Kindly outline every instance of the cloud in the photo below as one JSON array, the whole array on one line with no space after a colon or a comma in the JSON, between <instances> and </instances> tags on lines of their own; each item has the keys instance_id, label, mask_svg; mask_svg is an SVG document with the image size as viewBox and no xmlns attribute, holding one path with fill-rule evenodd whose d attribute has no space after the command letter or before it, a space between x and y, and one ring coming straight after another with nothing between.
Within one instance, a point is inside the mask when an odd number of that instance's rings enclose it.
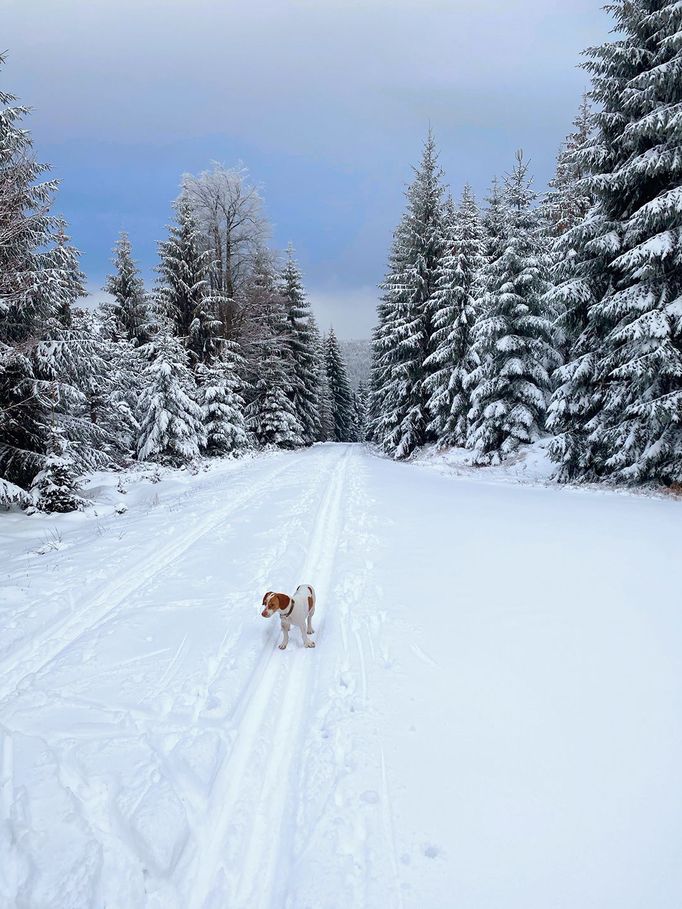
<instances>
[{"instance_id":1,"label":"cloud","mask_svg":"<svg viewBox=\"0 0 682 909\"><path fill-rule=\"evenodd\" d=\"M221 132L257 137L269 147L323 152L337 160L355 161L367 134L400 134L446 107L461 121L498 118L526 123L537 115L556 117L557 92L565 92L566 72L574 69L586 24L603 18L593 0L477 0L366 0L362 2L295 0L231 0L119 0L115 3L94 3L83 0L14 0L3 8L5 41L24 66L26 94L48 123L54 138L82 135L117 142L133 136L139 141L171 141L188 134ZM58 72L59 96L54 102L54 74Z\"/></svg>"},{"instance_id":2,"label":"cloud","mask_svg":"<svg viewBox=\"0 0 682 909\"><path fill-rule=\"evenodd\" d=\"M199 172L215 159L231 164L242 158L263 188L277 246L293 240L308 282L326 319L329 315L345 336L367 337L391 239L404 200L402 194L429 124L433 125L446 175L456 196L466 180L482 198L492 176L510 170L515 149L523 145L541 190L551 176L555 152L569 128L587 79L577 66L581 49L606 39L610 21L595 0L252 0L58 0L4 0L2 7L3 46L9 49L2 82L35 110L29 121L39 159L50 161L63 182L56 205L69 221L74 242L83 252L83 266L92 279L110 270L111 249L120 228L128 230L144 276L150 278L182 171Z\"/></svg>"},{"instance_id":3,"label":"cloud","mask_svg":"<svg viewBox=\"0 0 682 909\"><path fill-rule=\"evenodd\" d=\"M366 285L361 287L338 289L312 289L309 293L310 302L320 328L324 334L332 326L338 337L345 340L358 339L369 339L376 320L376 308L379 297L379 290Z\"/></svg>"}]
</instances>

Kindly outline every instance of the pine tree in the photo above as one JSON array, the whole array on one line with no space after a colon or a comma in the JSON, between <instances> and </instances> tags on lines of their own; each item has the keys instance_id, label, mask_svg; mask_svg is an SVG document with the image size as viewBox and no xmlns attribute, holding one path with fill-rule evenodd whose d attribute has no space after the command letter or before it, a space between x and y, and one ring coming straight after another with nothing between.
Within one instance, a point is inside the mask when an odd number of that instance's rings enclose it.
<instances>
[{"instance_id":1,"label":"pine tree","mask_svg":"<svg viewBox=\"0 0 682 909\"><path fill-rule=\"evenodd\" d=\"M585 165L584 153L591 140L594 129L594 116L588 94L585 92L577 115L573 123L574 129L566 138L558 154L555 175L551 181L543 205L544 213L550 227L550 234L556 238L562 237L565 233L583 222L593 203L593 195L585 179L588 175Z\"/></svg>"},{"instance_id":2,"label":"pine tree","mask_svg":"<svg viewBox=\"0 0 682 909\"><path fill-rule=\"evenodd\" d=\"M367 432L367 391L362 381L358 386L357 390L353 394L353 431L354 441L362 442L365 441Z\"/></svg>"},{"instance_id":3,"label":"pine tree","mask_svg":"<svg viewBox=\"0 0 682 909\"><path fill-rule=\"evenodd\" d=\"M34 160L30 135L21 122L27 112L11 94L0 91L0 477L27 490L44 464L50 441L50 429L56 401L65 402L73 391L56 371L48 380L42 372L47 352L66 349L55 341L51 348L37 347L71 328L71 303L84 293L77 252L69 245L63 221L49 213L58 182L43 179L48 168Z\"/></svg>"},{"instance_id":4,"label":"pine tree","mask_svg":"<svg viewBox=\"0 0 682 909\"><path fill-rule=\"evenodd\" d=\"M30 358L12 346L0 344L0 473L7 481L26 490L30 488L32 481L43 465L47 452L48 430L51 408L50 385L37 382Z\"/></svg>"},{"instance_id":5,"label":"pine tree","mask_svg":"<svg viewBox=\"0 0 682 909\"><path fill-rule=\"evenodd\" d=\"M117 448L117 437L120 427L110 420L108 390L115 377L107 373L107 363L104 354L107 345L90 314L82 310L72 309L68 296L60 300L64 322L51 318L44 327L42 338L34 342L31 357L36 384L49 399L50 427L56 425L64 436L66 446L77 470L81 471L104 467L111 461Z\"/></svg>"},{"instance_id":6,"label":"pine tree","mask_svg":"<svg viewBox=\"0 0 682 909\"><path fill-rule=\"evenodd\" d=\"M129 341L112 341L110 331L106 328L101 328L100 356L104 363L104 379L92 384L87 394L92 421L101 427L107 435L114 460L121 463L134 456L139 430L139 403L143 388L144 371L147 364L148 345L136 347Z\"/></svg>"},{"instance_id":7,"label":"pine tree","mask_svg":"<svg viewBox=\"0 0 682 909\"><path fill-rule=\"evenodd\" d=\"M542 298L547 289L546 268L537 212L531 207L536 197L528 176L528 165L519 151L514 171L506 178L504 199L507 212L508 231L499 257L486 266L483 277L485 290L484 315L477 321L474 333L474 354L478 363L468 380L472 402L468 446L474 449L476 464L497 463L516 450L521 444L533 441L543 428L550 381L546 365L556 360L550 324L543 311Z\"/></svg>"},{"instance_id":8,"label":"pine tree","mask_svg":"<svg viewBox=\"0 0 682 909\"><path fill-rule=\"evenodd\" d=\"M104 289L114 297L113 302L105 304L104 308L111 316L110 325L114 340L127 340L135 346L143 345L151 339L153 332L153 321L143 282L132 255L132 248L128 235L122 231L114 249L113 263L115 267L115 273L107 277Z\"/></svg>"},{"instance_id":9,"label":"pine tree","mask_svg":"<svg viewBox=\"0 0 682 909\"><path fill-rule=\"evenodd\" d=\"M20 124L29 109L16 104L16 97L0 90L0 340L8 344L25 341L33 337L43 321L54 316L51 298L43 292L53 282L61 283L65 276L53 268L51 258L62 222L50 214L50 207L58 186L57 180L42 180L49 167L34 160L30 134ZM0 56L0 68L4 63L4 56Z\"/></svg>"},{"instance_id":10,"label":"pine tree","mask_svg":"<svg viewBox=\"0 0 682 909\"><path fill-rule=\"evenodd\" d=\"M313 321L311 342L316 354L316 358L320 364L319 375L318 414L319 430L315 441L331 441L334 436L334 424L330 391L327 376L324 344L316 323Z\"/></svg>"},{"instance_id":11,"label":"pine tree","mask_svg":"<svg viewBox=\"0 0 682 909\"><path fill-rule=\"evenodd\" d=\"M77 493L75 478L75 463L70 455L68 443L55 425L51 430L47 453L40 470L32 481L32 493L35 506L39 511L63 513L77 510L83 506L83 500Z\"/></svg>"},{"instance_id":12,"label":"pine tree","mask_svg":"<svg viewBox=\"0 0 682 909\"><path fill-rule=\"evenodd\" d=\"M217 301L209 294L208 271L208 253L201 249L200 234L187 200L182 196L175 204L176 220L169 228L169 238L159 244L160 263L157 269L159 276L157 295L162 313L170 320L175 335L182 340L190 355L190 362L193 367L198 363L208 364L218 355L222 339L222 324L216 313Z\"/></svg>"},{"instance_id":13,"label":"pine tree","mask_svg":"<svg viewBox=\"0 0 682 909\"><path fill-rule=\"evenodd\" d=\"M508 231L508 226L507 222L508 212L504 197L504 192L496 176L491 182L489 194L486 198L486 205L481 218L484 231L484 254L487 261L494 261L501 255Z\"/></svg>"},{"instance_id":14,"label":"pine tree","mask_svg":"<svg viewBox=\"0 0 682 909\"><path fill-rule=\"evenodd\" d=\"M333 424L333 440L337 442L346 442L353 441L354 411L353 397L346 370L335 333L332 327L324 340L326 370Z\"/></svg>"},{"instance_id":15,"label":"pine tree","mask_svg":"<svg viewBox=\"0 0 682 909\"><path fill-rule=\"evenodd\" d=\"M450 213L447 237L447 251L441 259L433 302L434 313L433 320L434 331L431 340L432 351L425 364L434 370L424 384L430 394L428 408L432 418L429 428L437 439L439 446L465 446L467 437L470 399L466 384L468 375L474 368L471 347L471 334L476 319L478 279L485 262L484 250L485 238L472 189L467 185L464 189L459 209Z\"/></svg>"},{"instance_id":16,"label":"pine tree","mask_svg":"<svg viewBox=\"0 0 682 909\"><path fill-rule=\"evenodd\" d=\"M438 164L434 137L429 133L415 178L407 192L407 209L394 235L387 276L382 285L383 297L378 309L378 325L373 337L373 353L371 411L371 437L387 452L398 458L405 458L430 438L427 426L430 421L427 407L429 395L424 383L431 371L424 364L431 342L434 300L441 258L445 250L442 172Z\"/></svg>"},{"instance_id":17,"label":"pine tree","mask_svg":"<svg viewBox=\"0 0 682 909\"><path fill-rule=\"evenodd\" d=\"M247 375L249 379L248 399L246 411L247 427L259 444L292 449L304 445L303 428L297 416L293 401L295 369L287 315L282 296L278 291L276 274L271 255L263 250L256 263L256 271L248 294L249 330L244 339Z\"/></svg>"},{"instance_id":18,"label":"pine tree","mask_svg":"<svg viewBox=\"0 0 682 909\"><path fill-rule=\"evenodd\" d=\"M140 401L140 427L137 445L138 459L142 461L156 461L176 466L184 464L198 456L200 448L206 444L202 410L194 399L195 390L193 377L188 365L188 354L177 338L169 335L159 335L151 344L147 345L147 351L151 359L145 373L144 389Z\"/></svg>"},{"instance_id":19,"label":"pine tree","mask_svg":"<svg viewBox=\"0 0 682 909\"><path fill-rule=\"evenodd\" d=\"M679 301L682 293L682 248L680 244L682 155L677 109L682 101L679 34L682 28L682 9L677 2L616 0L609 8L616 20L617 39L588 52L587 68L593 79L592 96L597 105L595 137L580 157L588 173L586 184L597 200L583 223L565 235L576 253L570 276L560 289L578 332L567 363L559 372L559 385L551 402L549 426L557 435L551 450L562 479L615 479L669 483L682 481L682 320Z\"/></svg>"},{"instance_id":20,"label":"pine tree","mask_svg":"<svg viewBox=\"0 0 682 909\"><path fill-rule=\"evenodd\" d=\"M248 445L244 421L244 401L240 393L242 384L238 372L242 365L242 360L235 342L226 342L221 357L208 366L200 365L197 369L197 377L199 385L199 396L198 400L202 410L204 427L206 437L205 446L206 453L210 455L226 455L238 453Z\"/></svg>"},{"instance_id":21,"label":"pine tree","mask_svg":"<svg viewBox=\"0 0 682 909\"><path fill-rule=\"evenodd\" d=\"M287 249L287 259L280 278L280 291L286 311L289 327L290 343L294 371L293 375L292 400L296 415L302 427L302 436L305 444L310 445L319 438L321 429L320 418L320 375L322 367L318 351L314 342L316 334L313 314L303 288L301 273L293 255L293 250L291 246Z\"/></svg>"},{"instance_id":22,"label":"pine tree","mask_svg":"<svg viewBox=\"0 0 682 909\"><path fill-rule=\"evenodd\" d=\"M192 363L209 366L220 356L225 340L222 336L223 324L214 311L215 302L213 298L205 297L197 305L194 312L194 317L190 325L187 347L190 353Z\"/></svg>"},{"instance_id":23,"label":"pine tree","mask_svg":"<svg viewBox=\"0 0 682 909\"><path fill-rule=\"evenodd\" d=\"M567 305L565 289L573 279L576 252L572 245L573 237L581 230L594 199L587 180L588 174L585 164L585 151L589 145L594 129L594 117L588 95L584 94L574 125L574 131L565 139L557 159L556 172L543 201L542 210L550 242L551 286L545 299L547 309L554 322L557 347L563 361L585 326L586 314L583 306Z\"/></svg>"}]
</instances>

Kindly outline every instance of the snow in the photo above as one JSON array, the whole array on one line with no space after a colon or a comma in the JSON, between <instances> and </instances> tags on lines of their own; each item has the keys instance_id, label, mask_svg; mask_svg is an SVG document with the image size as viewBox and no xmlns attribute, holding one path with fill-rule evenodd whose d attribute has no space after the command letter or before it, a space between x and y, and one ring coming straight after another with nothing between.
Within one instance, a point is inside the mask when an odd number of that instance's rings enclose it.
<instances>
[{"instance_id":1,"label":"snow","mask_svg":"<svg viewBox=\"0 0 682 909\"><path fill-rule=\"evenodd\" d=\"M540 442L509 468L473 469L456 453L425 452L413 463L395 463L357 445L328 444L216 464L195 473L154 468L93 476L85 491L96 503L80 514L0 514L2 634L0 638L0 906L60 909L97 906L162 909L347 909L351 907L557 909L676 909L682 901L682 869L677 852L682 833L682 619L679 608L680 503L674 500L518 483L546 481L547 458ZM278 622L259 617L262 593L310 582L317 588L316 650L304 650L296 634L280 653Z\"/></svg>"},{"instance_id":2,"label":"snow","mask_svg":"<svg viewBox=\"0 0 682 909\"><path fill-rule=\"evenodd\" d=\"M480 482L514 482L545 485L551 481L557 470L557 465L550 460L548 450L550 440L546 437L531 444L523 446L502 464L482 467L474 465L475 452L468 449L456 447L440 449L433 445L424 446L411 458L411 463L437 471L444 475L475 478Z\"/></svg>"}]
</instances>

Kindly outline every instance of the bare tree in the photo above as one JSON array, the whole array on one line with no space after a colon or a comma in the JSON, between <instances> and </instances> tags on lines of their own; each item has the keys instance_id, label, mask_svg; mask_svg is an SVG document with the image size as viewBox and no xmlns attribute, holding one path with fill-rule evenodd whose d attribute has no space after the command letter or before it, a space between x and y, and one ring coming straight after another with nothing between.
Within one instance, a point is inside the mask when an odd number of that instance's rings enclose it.
<instances>
[{"instance_id":1,"label":"bare tree","mask_svg":"<svg viewBox=\"0 0 682 909\"><path fill-rule=\"evenodd\" d=\"M253 264L269 233L269 226L263 211L263 200L258 187L250 181L247 169L241 163L231 169L213 161L211 168L197 175L185 174L182 178L181 197L187 200L200 230L202 241L210 256L209 280L212 293L223 298L220 315L228 337L234 338L238 333L243 319L241 297L253 271Z\"/></svg>"}]
</instances>

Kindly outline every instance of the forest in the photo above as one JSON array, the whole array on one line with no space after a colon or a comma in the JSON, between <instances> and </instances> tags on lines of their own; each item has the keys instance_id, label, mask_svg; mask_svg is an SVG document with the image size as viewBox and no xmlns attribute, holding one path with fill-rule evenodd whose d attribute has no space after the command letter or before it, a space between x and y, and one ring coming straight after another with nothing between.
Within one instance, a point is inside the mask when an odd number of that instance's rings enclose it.
<instances>
[{"instance_id":1,"label":"forest","mask_svg":"<svg viewBox=\"0 0 682 909\"><path fill-rule=\"evenodd\" d=\"M321 336L292 246L283 254L269 247L262 195L244 167L213 164L200 174L182 174L166 238L159 239L155 286L145 287L126 233L116 241L106 303L95 311L81 304L86 284L64 220L52 213L59 186L35 154L25 122L29 111L11 94L0 92L0 502L49 512L79 508L78 476L89 470L152 461L179 467L203 456L230 456L265 446L292 449L322 441L368 441L389 456L403 460L425 445L470 449L474 465L499 464L539 437L548 436L557 480L677 486L682 480L682 204L680 12L676 4L614 6L616 38L587 52L583 65L592 81L556 162L556 172L546 192L535 191L528 158L520 150L503 179L494 178L482 208L466 183L455 201L444 180L433 132L429 132L392 245L373 336L370 388L352 388L334 328Z\"/></svg>"}]
</instances>

